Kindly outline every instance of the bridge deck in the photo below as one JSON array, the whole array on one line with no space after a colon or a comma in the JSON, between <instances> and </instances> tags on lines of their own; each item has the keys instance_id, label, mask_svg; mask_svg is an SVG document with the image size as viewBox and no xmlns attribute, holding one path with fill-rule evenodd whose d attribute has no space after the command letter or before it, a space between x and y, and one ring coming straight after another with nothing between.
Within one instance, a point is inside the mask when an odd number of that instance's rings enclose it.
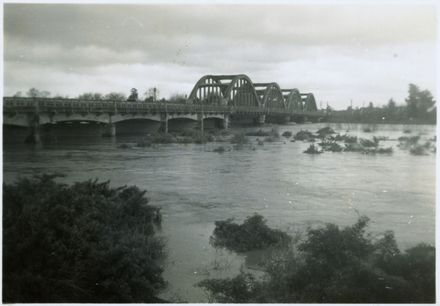
<instances>
[{"instance_id":1,"label":"bridge deck","mask_svg":"<svg viewBox=\"0 0 440 306\"><path fill-rule=\"evenodd\" d=\"M40 98L26 98L4 97L3 102L3 111L5 114L12 113L53 113L61 112L74 113L107 113L111 114L122 113L201 113L247 114L265 115L296 115L319 116L323 114L318 111L315 112L294 110L282 108L272 108L253 106L237 106L217 105L195 104L181 104L156 102L152 103L144 102L138 102L116 101L108 100L96 101L72 99Z\"/></svg>"}]
</instances>

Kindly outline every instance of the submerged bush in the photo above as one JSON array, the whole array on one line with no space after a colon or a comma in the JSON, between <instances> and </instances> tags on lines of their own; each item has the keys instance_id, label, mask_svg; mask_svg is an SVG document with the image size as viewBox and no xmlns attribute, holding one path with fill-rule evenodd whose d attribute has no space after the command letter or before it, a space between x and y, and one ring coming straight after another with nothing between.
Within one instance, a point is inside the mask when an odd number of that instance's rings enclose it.
<instances>
[{"instance_id":1,"label":"submerged bush","mask_svg":"<svg viewBox=\"0 0 440 306\"><path fill-rule=\"evenodd\" d=\"M282 231L272 229L268 227L265 220L261 215L256 214L247 218L241 225L234 223L232 219L230 219L223 221L216 221L214 232L210 239L210 243L215 247L223 247L236 252L245 252L258 249L264 249L270 247L286 247L292 238Z\"/></svg>"},{"instance_id":2,"label":"submerged bush","mask_svg":"<svg viewBox=\"0 0 440 306\"><path fill-rule=\"evenodd\" d=\"M328 140L324 139L319 145L321 146L324 151L337 152L341 152L343 151L343 147L336 142L331 140Z\"/></svg>"},{"instance_id":3,"label":"submerged bush","mask_svg":"<svg viewBox=\"0 0 440 306\"><path fill-rule=\"evenodd\" d=\"M226 151L226 149L222 146L220 146L218 147L214 149L213 148L213 152L222 153Z\"/></svg>"},{"instance_id":4,"label":"submerged bush","mask_svg":"<svg viewBox=\"0 0 440 306\"><path fill-rule=\"evenodd\" d=\"M307 141L311 139L315 138L315 137L312 132L305 130L301 130L295 134L294 139L297 140Z\"/></svg>"},{"instance_id":5,"label":"submerged bush","mask_svg":"<svg viewBox=\"0 0 440 306\"><path fill-rule=\"evenodd\" d=\"M247 144L249 141L247 137L242 133L238 133L240 134L234 134L230 141L233 144Z\"/></svg>"},{"instance_id":6,"label":"submerged bush","mask_svg":"<svg viewBox=\"0 0 440 306\"><path fill-rule=\"evenodd\" d=\"M320 154L324 151L320 151L314 144L312 144L302 153L311 154Z\"/></svg>"},{"instance_id":7,"label":"submerged bush","mask_svg":"<svg viewBox=\"0 0 440 306\"><path fill-rule=\"evenodd\" d=\"M292 136L292 132L290 131L286 131L282 133L282 136L288 138L290 138Z\"/></svg>"},{"instance_id":8,"label":"submerged bush","mask_svg":"<svg viewBox=\"0 0 440 306\"><path fill-rule=\"evenodd\" d=\"M337 133L331 128L329 127L326 127L319 129L317 132L319 138L323 138L329 135Z\"/></svg>"},{"instance_id":9,"label":"submerged bush","mask_svg":"<svg viewBox=\"0 0 440 306\"><path fill-rule=\"evenodd\" d=\"M256 131L255 130L253 131L246 132L245 136L256 136L261 137L270 136L271 134L271 132L269 131L264 131L261 129L260 129Z\"/></svg>"},{"instance_id":10,"label":"submerged bush","mask_svg":"<svg viewBox=\"0 0 440 306\"><path fill-rule=\"evenodd\" d=\"M43 175L35 178L23 178L12 184L3 185L3 303L137 303L158 302L155 297L165 284L162 274L161 261L164 257L164 243L156 236L156 225L160 225L160 214L159 209L149 204L144 192L135 187L111 188L109 182L85 181L68 186L54 181L55 175Z\"/></svg>"},{"instance_id":11,"label":"submerged bush","mask_svg":"<svg viewBox=\"0 0 440 306\"><path fill-rule=\"evenodd\" d=\"M373 140L365 139L360 139L360 144L364 147L368 148L373 147L378 147L379 143L379 139L375 137L373 137Z\"/></svg>"},{"instance_id":12,"label":"submerged bush","mask_svg":"<svg viewBox=\"0 0 440 306\"><path fill-rule=\"evenodd\" d=\"M165 144L176 143L177 141L176 137L173 135L169 133L156 133L151 135L150 135L144 140L146 141L157 144Z\"/></svg>"},{"instance_id":13,"label":"submerged bush","mask_svg":"<svg viewBox=\"0 0 440 306\"><path fill-rule=\"evenodd\" d=\"M420 244L402 253L398 248L392 232L384 232L378 240L366 232L369 219L362 216L354 225L342 228L332 224L317 228L309 228L305 236L298 244L268 260L265 277L257 279L250 274L242 271L237 277L220 280L216 279L205 280L198 284L207 291L212 301L224 303L435 303L435 247L424 244Z\"/></svg>"}]
</instances>

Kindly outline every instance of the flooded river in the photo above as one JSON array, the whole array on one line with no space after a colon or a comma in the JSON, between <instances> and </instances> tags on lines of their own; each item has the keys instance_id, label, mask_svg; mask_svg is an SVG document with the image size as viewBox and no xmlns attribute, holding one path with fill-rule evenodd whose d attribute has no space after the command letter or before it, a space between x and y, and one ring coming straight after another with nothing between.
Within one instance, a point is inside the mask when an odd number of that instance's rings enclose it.
<instances>
[{"instance_id":1,"label":"flooded river","mask_svg":"<svg viewBox=\"0 0 440 306\"><path fill-rule=\"evenodd\" d=\"M78 138L36 148L20 144L5 144L3 159L3 180L12 183L17 177L48 172L61 172L68 175L61 180L72 182L95 178L102 180L110 180L113 186L126 185L135 185L147 190L150 203L161 207L163 215L162 235L166 238L168 255L164 276L169 283L168 290L163 294L163 298L191 302L207 302L204 291L193 285L205 278L231 276L238 273L240 267L245 265L246 258L226 251L216 250L209 245L209 238L214 228L214 221L233 218L240 223L246 216L259 213L267 219L270 226L293 233L304 230L308 227L331 222L342 226L351 224L362 214L371 218L370 230L374 233L393 229L399 246L403 249L422 242L435 243L435 155L415 156L397 148L397 138L402 136L405 128L412 129L412 135L421 134L424 139L432 138L435 134L435 126L372 125L373 133L363 133L363 125L347 124L330 124L336 131L368 138L375 136L386 136L390 139L383 142L385 147L394 146L394 152L390 155L368 155L352 152L311 155L301 153L308 147L309 143L284 141L256 145L255 137L251 137L255 150L251 146L220 153L211 152L220 143L210 143L205 145L189 144L156 145L152 147L124 149L118 148L118 144L135 141L131 138L106 139L102 138ZM308 125L279 126L280 133L287 130L295 133L301 129L307 129L314 132L324 124L306 124ZM232 148L230 144L220 144Z\"/></svg>"}]
</instances>

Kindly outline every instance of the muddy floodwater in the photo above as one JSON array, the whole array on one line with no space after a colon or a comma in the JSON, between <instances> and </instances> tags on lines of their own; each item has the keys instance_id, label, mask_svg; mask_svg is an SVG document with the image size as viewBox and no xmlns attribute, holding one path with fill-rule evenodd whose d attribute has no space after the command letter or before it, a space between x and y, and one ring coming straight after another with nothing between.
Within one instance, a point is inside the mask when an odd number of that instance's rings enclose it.
<instances>
[{"instance_id":1,"label":"muddy floodwater","mask_svg":"<svg viewBox=\"0 0 440 306\"><path fill-rule=\"evenodd\" d=\"M242 268L250 268L256 256L243 256L212 248L208 242L216 221L234 217L237 222L254 213L264 215L270 226L293 233L330 222L343 226L351 224L362 214L371 218L370 230L374 233L392 229L401 250L422 242L434 244L435 237L435 154L417 157L397 148L397 138L404 135L404 129L411 129L411 135L421 135L423 140L435 136L435 126L370 125L372 133L362 132L366 125L346 124L330 124L336 131L370 139L374 136L385 136L389 139L380 143L385 147L394 146L393 154L369 155L353 152L331 153L312 155L302 153L310 144L299 141L292 142L288 139L257 146L256 137L250 137L252 144L236 150L228 143L154 145L146 148L118 148L118 144L134 142L140 137L120 137L113 139L94 137L68 138L53 144L34 147L18 143L3 144L3 180L12 183L17 177L43 173L60 172L67 175L62 181L69 183L89 179L110 180L113 186L134 185L147 190L150 203L162 208L163 218L162 234L166 240L168 255L164 275L169 284L162 296L173 301L206 302L207 298L203 291L194 285L205 278L233 276ZM279 132L305 129L314 132L325 124L278 126ZM219 154L211 151L220 145L232 150Z\"/></svg>"}]
</instances>

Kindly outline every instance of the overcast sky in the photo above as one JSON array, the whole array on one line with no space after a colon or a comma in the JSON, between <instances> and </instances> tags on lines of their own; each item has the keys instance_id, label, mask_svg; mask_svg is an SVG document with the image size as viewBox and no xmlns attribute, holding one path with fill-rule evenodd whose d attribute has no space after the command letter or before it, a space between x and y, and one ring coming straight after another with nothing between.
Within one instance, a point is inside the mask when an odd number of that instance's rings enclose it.
<instances>
[{"instance_id":1,"label":"overcast sky","mask_svg":"<svg viewBox=\"0 0 440 306\"><path fill-rule=\"evenodd\" d=\"M196 81L205 74L246 74L255 82L276 82L283 88L297 88L302 92L313 92L318 102L327 103L338 109L347 108L352 98L354 107L372 101L377 105L385 104L391 96L399 103L403 103L407 93L408 83L414 83L434 93L436 84L436 9L432 6L403 5L399 6L309 5L128 5L4 4L4 95L11 95L18 91L25 92L32 87L72 97L87 91L106 93L112 91L128 93L133 86L143 93L150 87L158 86L161 96L166 97L176 93L189 94Z\"/></svg>"}]
</instances>

